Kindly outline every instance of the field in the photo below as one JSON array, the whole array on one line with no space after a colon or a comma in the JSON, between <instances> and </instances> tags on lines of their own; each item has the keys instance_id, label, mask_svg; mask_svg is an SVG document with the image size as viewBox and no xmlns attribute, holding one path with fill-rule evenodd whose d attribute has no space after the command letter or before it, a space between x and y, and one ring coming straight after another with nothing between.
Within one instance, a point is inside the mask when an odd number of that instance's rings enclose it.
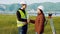
<instances>
[{"instance_id":1,"label":"field","mask_svg":"<svg viewBox=\"0 0 60 34\"><path fill-rule=\"evenodd\" d=\"M17 24L16 26L17 23L16 22L16 16L14 15L0 15L0 34L18 34ZM59 21L60 17L53 17L54 25L56 30L56 34L60 34L60 19ZM52 34L52 30L51 29L49 19L48 22L46 26L45 27L44 34ZM34 26L35 25L30 23L28 26L28 30L27 34L35 34ZM30 17L30 19L35 19L35 17Z\"/></svg>"}]
</instances>

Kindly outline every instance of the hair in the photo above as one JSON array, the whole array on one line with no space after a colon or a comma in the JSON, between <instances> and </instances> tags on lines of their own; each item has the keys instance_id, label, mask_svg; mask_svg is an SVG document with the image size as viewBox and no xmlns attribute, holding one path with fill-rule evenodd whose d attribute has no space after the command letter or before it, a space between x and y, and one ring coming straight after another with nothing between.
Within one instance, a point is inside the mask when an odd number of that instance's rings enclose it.
<instances>
[{"instance_id":1,"label":"hair","mask_svg":"<svg viewBox=\"0 0 60 34\"><path fill-rule=\"evenodd\" d=\"M43 10L39 9L42 15L43 14L44 16Z\"/></svg>"},{"instance_id":2,"label":"hair","mask_svg":"<svg viewBox=\"0 0 60 34\"><path fill-rule=\"evenodd\" d=\"M43 10L39 9L40 10L42 15L44 16L44 21L45 19L46 21L45 16L43 12Z\"/></svg>"},{"instance_id":3,"label":"hair","mask_svg":"<svg viewBox=\"0 0 60 34\"><path fill-rule=\"evenodd\" d=\"M26 4L22 4L22 6L26 5L27 6Z\"/></svg>"}]
</instances>

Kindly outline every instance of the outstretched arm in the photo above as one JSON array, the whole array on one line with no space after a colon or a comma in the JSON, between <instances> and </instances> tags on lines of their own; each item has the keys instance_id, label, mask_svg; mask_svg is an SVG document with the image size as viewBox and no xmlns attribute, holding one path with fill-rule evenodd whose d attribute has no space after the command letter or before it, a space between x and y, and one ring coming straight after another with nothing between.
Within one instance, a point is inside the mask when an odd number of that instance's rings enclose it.
<instances>
[{"instance_id":1,"label":"outstretched arm","mask_svg":"<svg viewBox=\"0 0 60 34\"><path fill-rule=\"evenodd\" d=\"M35 24L35 20L30 20L30 24L31 23Z\"/></svg>"}]
</instances>

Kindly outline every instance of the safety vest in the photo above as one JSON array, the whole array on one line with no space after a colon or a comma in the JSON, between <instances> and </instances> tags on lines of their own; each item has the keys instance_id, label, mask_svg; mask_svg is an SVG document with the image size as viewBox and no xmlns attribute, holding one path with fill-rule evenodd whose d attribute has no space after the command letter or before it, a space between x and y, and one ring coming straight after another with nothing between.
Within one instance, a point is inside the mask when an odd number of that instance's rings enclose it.
<instances>
[{"instance_id":1,"label":"safety vest","mask_svg":"<svg viewBox=\"0 0 60 34\"><path fill-rule=\"evenodd\" d=\"M18 10L21 16L21 18L26 19L27 19L26 13L25 15L22 10ZM21 27L25 25L24 23L26 22L18 21L17 19L17 27Z\"/></svg>"}]
</instances>

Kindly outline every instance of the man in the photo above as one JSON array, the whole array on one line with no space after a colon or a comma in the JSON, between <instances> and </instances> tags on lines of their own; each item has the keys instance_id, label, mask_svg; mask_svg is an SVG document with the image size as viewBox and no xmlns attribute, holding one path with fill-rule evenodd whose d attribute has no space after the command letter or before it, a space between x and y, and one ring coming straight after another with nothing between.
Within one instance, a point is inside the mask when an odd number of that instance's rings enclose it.
<instances>
[{"instance_id":1,"label":"man","mask_svg":"<svg viewBox=\"0 0 60 34\"><path fill-rule=\"evenodd\" d=\"M20 9L19 7L19 9L16 13L17 17L17 24L18 30L18 34L27 34L27 25L28 27L27 20L27 15L25 10L27 6L25 2L24 1L20 3L22 5Z\"/></svg>"}]
</instances>

